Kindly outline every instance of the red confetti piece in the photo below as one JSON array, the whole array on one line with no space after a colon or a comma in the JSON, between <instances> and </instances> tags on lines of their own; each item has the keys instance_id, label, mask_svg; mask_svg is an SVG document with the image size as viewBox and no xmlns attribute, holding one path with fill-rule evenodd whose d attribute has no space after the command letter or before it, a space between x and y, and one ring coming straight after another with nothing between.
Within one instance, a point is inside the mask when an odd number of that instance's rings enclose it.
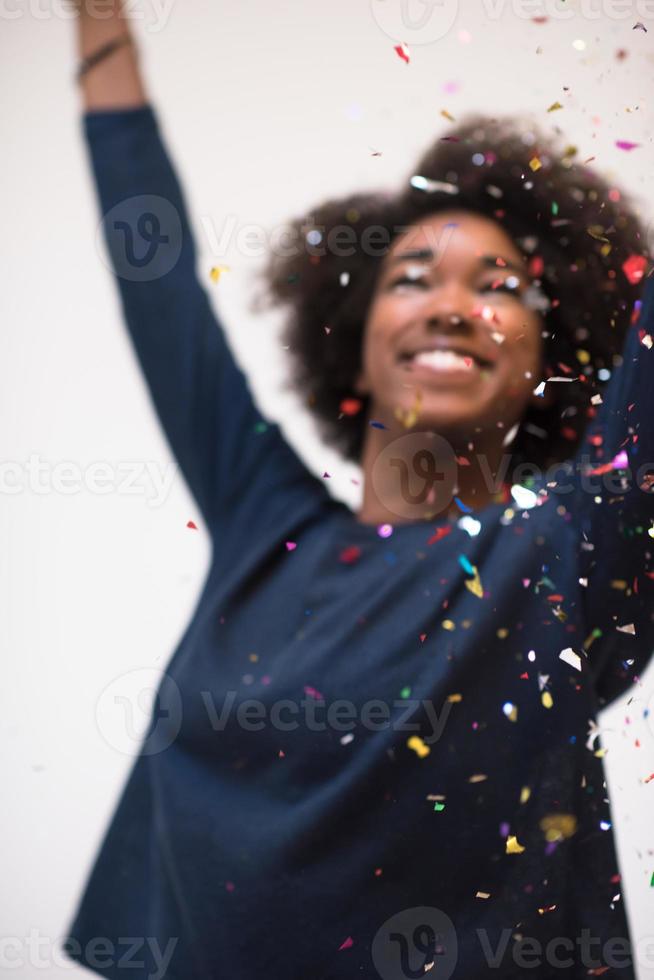
<instances>
[{"instance_id":1,"label":"red confetti piece","mask_svg":"<svg viewBox=\"0 0 654 980\"><path fill-rule=\"evenodd\" d=\"M528 272L531 277L537 278L541 276L544 270L544 259L540 256L533 256L530 260L528 266Z\"/></svg>"},{"instance_id":2,"label":"red confetti piece","mask_svg":"<svg viewBox=\"0 0 654 980\"><path fill-rule=\"evenodd\" d=\"M361 410L362 404L362 400L355 398L346 398L341 401L339 408L341 412L346 415L351 416L356 415Z\"/></svg>"},{"instance_id":3,"label":"red confetti piece","mask_svg":"<svg viewBox=\"0 0 654 980\"><path fill-rule=\"evenodd\" d=\"M361 554L361 549L356 546L350 546L345 548L340 552L339 559L342 563L351 564L357 561Z\"/></svg>"},{"instance_id":4,"label":"red confetti piece","mask_svg":"<svg viewBox=\"0 0 654 980\"><path fill-rule=\"evenodd\" d=\"M348 936L344 941L339 948L339 951L345 949L349 948L353 946L353 941L352 937Z\"/></svg>"},{"instance_id":5,"label":"red confetti piece","mask_svg":"<svg viewBox=\"0 0 654 980\"><path fill-rule=\"evenodd\" d=\"M633 254L622 265L622 269L626 277L631 284L636 284L641 281L645 273L647 266L647 261L645 256Z\"/></svg>"},{"instance_id":6,"label":"red confetti piece","mask_svg":"<svg viewBox=\"0 0 654 980\"><path fill-rule=\"evenodd\" d=\"M419 635L419 637L421 642L424 642L427 636L426 632Z\"/></svg>"},{"instance_id":7,"label":"red confetti piece","mask_svg":"<svg viewBox=\"0 0 654 980\"><path fill-rule=\"evenodd\" d=\"M197 530L198 529L196 524L191 520L189 520L186 525L187 528L193 529Z\"/></svg>"},{"instance_id":8,"label":"red confetti piece","mask_svg":"<svg viewBox=\"0 0 654 980\"><path fill-rule=\"evenodd\" d=\"M437 542L446 536L452 531L451 527L446 526L438 528L432 536L427 542L428 545L430 545Z\"/></svg>"},{"instance_id":9,"label":"red confetti piece","mask_svg":"<svg viewBox=\"0 0 654 980\"><path fill-rule=\"evenodd\" d=\"M394 46L394 50L398 56L408 64L410 61L410 54L409 49L407 44L403 42L399 45Z\"/></svg>"}]
</instances>

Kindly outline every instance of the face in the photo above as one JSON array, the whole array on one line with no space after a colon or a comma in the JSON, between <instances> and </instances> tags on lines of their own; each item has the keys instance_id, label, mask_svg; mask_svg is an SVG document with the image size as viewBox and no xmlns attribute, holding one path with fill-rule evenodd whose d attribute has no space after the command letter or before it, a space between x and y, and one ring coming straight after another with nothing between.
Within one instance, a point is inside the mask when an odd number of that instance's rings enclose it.
<instances>
[{"instance_id":1,"label":"face","mask_svg":"<svg viewBox=\"0 0 654 980\"><path fill-rule=\"evenodd\" d=\"M530 283L521 252L498 224L481 215L453 210L426 217L396 238L383 261L365 325L361 372L354 389L371 397L371 417L389 424L417 409L416 429L434 429L446 437L481 440L480 432L496 440L521 419L529 403L544 405L544 400L532 394L542 377L542 318L529 304L525 291Z\"/></svg>"}]
</instances>

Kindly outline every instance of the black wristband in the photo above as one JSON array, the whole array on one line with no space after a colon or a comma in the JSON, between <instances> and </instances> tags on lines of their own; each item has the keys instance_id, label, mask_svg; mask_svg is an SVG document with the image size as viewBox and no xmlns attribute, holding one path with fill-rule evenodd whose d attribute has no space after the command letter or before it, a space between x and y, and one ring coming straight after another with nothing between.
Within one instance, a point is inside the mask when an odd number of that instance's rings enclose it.
<instances>
[{"instance_id":1,"label":"black wristband","mask_svg":"<svg viewBox=\"0 0 654 980\"><path fill-rule=\"evenodd\" d=\"M129 35L124 35L108 42L82 60L79 65L75 77L78 82L88 71L101 61L123 45L130 44L132 40Z\"/></svg>"}]
</instances>

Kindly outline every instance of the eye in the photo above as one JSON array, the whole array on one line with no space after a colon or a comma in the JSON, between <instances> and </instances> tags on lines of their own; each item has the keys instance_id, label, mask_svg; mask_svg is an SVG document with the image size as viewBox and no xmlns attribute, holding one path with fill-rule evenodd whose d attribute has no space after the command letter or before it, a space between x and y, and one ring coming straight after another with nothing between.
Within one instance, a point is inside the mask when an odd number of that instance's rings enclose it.
<instances>
[{"instance_id":1,"label":"eye","mask_svg":"<svg viewBox=\"0 0 654 980\"><path fill-rule=\"evenodd\" d=\"M418 277L403 275L391 282L391 288L401 285L418 286L422 287L426 286L426 281L424 277Z\"/></svg>"}]
</instances>

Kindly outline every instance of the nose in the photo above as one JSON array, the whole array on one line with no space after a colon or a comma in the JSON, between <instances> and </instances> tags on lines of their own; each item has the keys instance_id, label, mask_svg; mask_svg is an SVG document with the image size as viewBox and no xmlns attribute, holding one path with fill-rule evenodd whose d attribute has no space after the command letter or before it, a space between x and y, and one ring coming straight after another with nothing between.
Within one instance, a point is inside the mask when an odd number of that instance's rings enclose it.
<instances>
[{"instance_id":1,"label":"nose","mask_svg":"<svg viewBox=\"0 0 654 980\"><path fill-rule=\"evenodd\" d=\"M430 290L425 311L425 319L428 326L441 329L453 327L472 327L473 295L463 284L451 280Z\"/></svg>"}]
</instances>

